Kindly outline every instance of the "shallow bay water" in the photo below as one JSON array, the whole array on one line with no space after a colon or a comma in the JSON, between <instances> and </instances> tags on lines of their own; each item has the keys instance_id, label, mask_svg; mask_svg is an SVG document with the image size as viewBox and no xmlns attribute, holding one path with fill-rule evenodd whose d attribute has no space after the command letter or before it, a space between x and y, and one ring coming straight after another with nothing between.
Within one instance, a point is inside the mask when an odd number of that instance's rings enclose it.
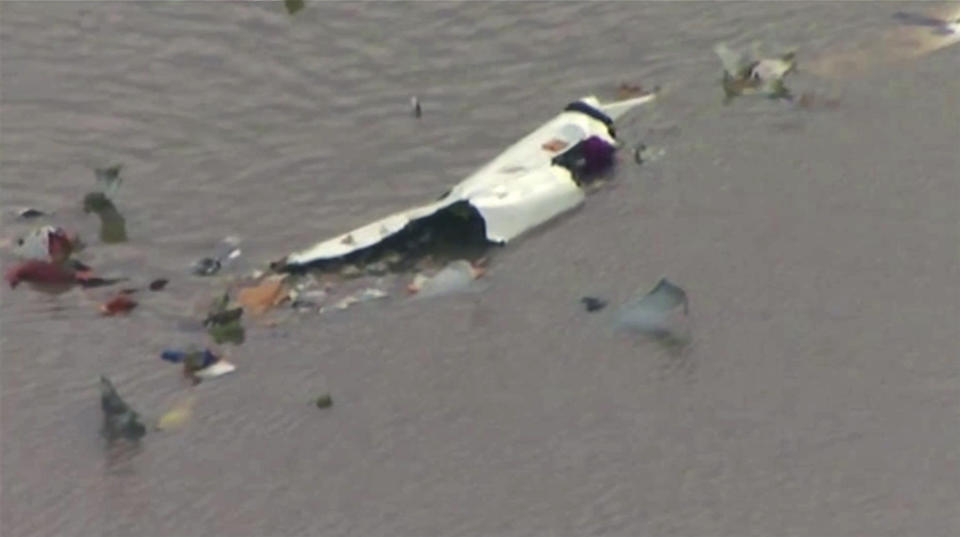
<instances>
[{"instance_id":1,"label":"shallow bay water","mask_svg":"<svg viewBox=\"0 0 960 537\"><path fill-rule=\"evenodd\" d=\"M11 213L23 205L56 212L46 221L79 231L90 243L83 260L104 273L130 276L137 285L162 276L171 282L126 317L102 318L96 308L110 290L76 290L55 296L4 287L0 315L0 472L2 476L0 533L6 536L523 535L956 535L960 530L960 330L960 46L882 63L852 77L803 68L806 57L823 67L838 46L858 47L862 58L886 54L873 38L896 26L896 11L934 11L944 5L909 2L523 2L310 3L292 18L279 2L4 2L0 9L0 221L5 239L31 229ZM188 390L175 367L158 359L162 349L204 340L177 322L222 288L224 278L439 194L581 95L610 95L625 81L665 88L657 103L626 116L617 131L628 148L642 141L663 156L639 167L624 150L612 183L590 196L582 208L494 253L483 291L421 301L379 300L327 315L299 315L274 327L248 321L246 344L227 348L238 371ZM788 80L793 92L814 94L811 108L746 97L723 107L715 42L798 46L799 71ZM690 299L694 343L680 355L611 328L611 311L664 276L684 287ZM131 406L153 420L191 390L197 398L193 416L183 430L149 433L137 453L107 454L99 437L98 375L108 374ZM96 184L92 168L124 163L116 204L126 217L128 243L100 244L96 217L82 213L81 199ZM241 262L213 279L190 275L190 265L230 234L243 238ZM612 308L588 315L578 301L587 294L611 300ZM320 411L312 401L331 392L334 406ZM422 101L422 119L408 111L412 94Z\"/></svg>"}]
</instances>

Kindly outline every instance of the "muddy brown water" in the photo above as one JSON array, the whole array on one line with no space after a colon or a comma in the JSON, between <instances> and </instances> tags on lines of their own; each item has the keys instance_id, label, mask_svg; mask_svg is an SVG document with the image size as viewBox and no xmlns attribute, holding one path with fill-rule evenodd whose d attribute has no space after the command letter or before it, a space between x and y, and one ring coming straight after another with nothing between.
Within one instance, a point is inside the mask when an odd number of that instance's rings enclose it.
<instances>
[{"instance_id":1,"label":"muddy brown water","mask_svg":"<svg viewBox=\"0 0 960 537\"><path fill-rule=\"evenodd\" d=\"M892 13L927 6L916 3L363 3L311 4L291 19L279 3L4 2L0 9L3 236L30 229L9 214L24 204L58 212L51 222L79 231L91 242L82 259L105 273L172 280L126 318L101 318L95 310L106 289L47 295L22 287L2 293L2 534L6 536L401 535L947 536L960 534L960 186L960 49L953 47L840 80L803 73L804 60L893 24ZM300 316L274 327L248 321L247 344L227 348L238 372L195 387L196 415L181 431L148 434L138 452L107 453L99 436L98 377L105 372L141 415L155 418L188 392L175 368L157 358L163 348L203 340L175 321L222 288L223 280L190 276L189 265L228 234L244 238L242 262L225 275L256 267L361 223L434 197L577 97L614 88L622 81L664 85L663 99L620 123L620 138L665 150L663 158L638 167L625 152L612 185L590 196L583 208L496 253L483 292L418 302L380 301L328 316ZM741 99L724 108L714 42L745 44L754 39L800 46L800 69L789 85L833 98L833 105L803 109L761 99ZM613 308L665 275L689 293L695 342L681 355L610 328ZM126 215L129 243L100 245L95 217L83 215L78 203L95 182L91 167L125 163L117 207ZM605 312L587 315L578 301L585 294L612 300ZM329 390L335 405L322 411L311 402ZM408 112L411 94L424 103L420 121Z\"/></svg>"}]
</instances>

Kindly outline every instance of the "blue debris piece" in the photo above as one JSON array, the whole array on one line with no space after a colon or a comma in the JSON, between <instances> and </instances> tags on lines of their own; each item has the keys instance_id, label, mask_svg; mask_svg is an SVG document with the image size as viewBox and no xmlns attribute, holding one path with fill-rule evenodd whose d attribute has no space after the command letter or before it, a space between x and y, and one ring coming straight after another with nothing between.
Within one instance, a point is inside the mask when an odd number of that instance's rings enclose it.
<instances>
[{"instance_id":1,"label":"blue debris piece","mask_svg":"<svg viewBox=\"0 0 960 537\"><path fill-rule=\"evenodd\" d=\"M196 370L202 370L217 362L220 358L208 349L201 351L189 351L169 350L162 351L161 358L164 360L173 363L182 363L189 360L194 362L190 365Z\"/></svg>"}]
</instances>

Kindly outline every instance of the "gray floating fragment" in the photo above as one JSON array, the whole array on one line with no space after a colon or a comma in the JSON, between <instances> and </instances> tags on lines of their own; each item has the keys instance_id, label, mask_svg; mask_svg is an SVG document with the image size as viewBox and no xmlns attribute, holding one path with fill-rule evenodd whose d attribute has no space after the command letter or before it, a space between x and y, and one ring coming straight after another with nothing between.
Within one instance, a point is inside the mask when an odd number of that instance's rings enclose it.
<instances>
[{"instance_id":1,"label":"gray floating fragment","mask_svg":"<svg viewBox=\"0 0 960 537\"><path fill-rule=\"evenodd\" d=\"M422 110L421 105L419 100L416 96L412 96L410 101L412 110L414 117L419 118L422 116Z\"/></svg>"},{"instance_id":2,"label":"gray floating fragment","mask_svg":"<svg viewBox=\"0 0 960 537\"><path fill-rule=\"evenodd\" d=\"M111 440L123 437L129 440L138 440L146 434L146 428L139 420L139 416L119 395L110 380L102 375L100 379L101 401L101 406L104 416L102 434Z\"/></svg>"},{"instance_id":3,"label":"gray floating fragment","mask_svg":"<svg viewBox=\"0 0 960 537\"><path fill-rule=\"evenodd\" d=\"M119 187L124 180L120 177L120 172L122 168L122 164L117 164L104 168L94 169L98 185L100 186L101 192L107 196L111 196Z\"/></svg>"},{"instance_id":4,"label":"gray floating fragment","mask_svg":"<svg viewBox=\"0 0 960 537\"><path fill-rule=\"evenodd\" d=\"M669 337L678 329L677 321L688 316L689 310L687 293L681 288L663 277L649 293L624 305L617 314L617 322L620 326L658 337Z\"/></svg>"},{"instance_id":5,"label":"gray floating fragment","mask_svg":"<svg viewBox=\"0 0 960 537\"><path fill-rule=\"evenodd\" d=\"M32 208L24 208L17 211L18 217L22 219L31 219L46 216L47 213L40 210Z\"/></svg>"}]
</instances>

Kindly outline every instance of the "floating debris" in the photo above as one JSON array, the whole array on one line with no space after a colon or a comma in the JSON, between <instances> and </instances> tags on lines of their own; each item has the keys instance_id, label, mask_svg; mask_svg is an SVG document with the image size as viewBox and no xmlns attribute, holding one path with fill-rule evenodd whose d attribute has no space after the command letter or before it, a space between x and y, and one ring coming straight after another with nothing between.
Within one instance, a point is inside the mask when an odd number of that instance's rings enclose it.
<instances>
[{"instance_id":1,"label":"floating debris","mask_svg":"<svg viewBox=\"0 0 960 537\"><path fill-rule=\"evenodd\" d=\"M193 273L200 276L209 276L219 272L221 265L220 261L214 258L203 258L194 263L193 268Z\"/></svg>"},{"instance_id":2,"label":"floating debris","mask_svg":"<svg viewBox=\"0 0 960 537\"><path fill-rule=\"evenodd\" d=\"M15 241L14 253L19 257L29 259L49 260L56 263L63 263L71 256L73 252L80 249L80 241L76 235L67 233L63 228L51 226L41 226L21 237L18 237Z\"/></svg>"},{"instance_id":3,"label":"floating debris","mask_svg":"<svg viewBox=\"0 0 960 537\"><path fill-rule=\"evenodd\" d=\"M203 322L203 326L208 327L214 325L219 325L231 323L238 321L242 318L243 310L242 306L234 309L226 309L210 313Z\"/></svg>"},{"instance_id":4,"label":"floating debris","mask_svg":"<svg viewBox=\"0 0 960 537\"><path fill-rule=\"evenodd\" d=\"M228 343L239 345L243 344L245 340L245 330L240 322L244 311L242 307L228 309L229 301L229 294L225 293L214 301L207 316L202 323L207 329L208 333L217 344Z\"/></svg>"},{"instance_id":5,"label":"floating debris","mask_svg":"<svg viewBox=\"0 0 960 537\"><path fill-rule=\"evenodd\" d=\"M30 208L24 208L17 211L18 218L26 220L41 217L48 214L38 209Z\"/></svg>"},{"instance_id":6,"label":"floating debris","mask_svg":"<svg viewBox=\"0 0 960 537\"><path fill-rule=\"evenodd\" d=\"M634 159L636 163L641 165L650 162L655 162L665 156L666 150L662 148L651 148L641 143L635 148L634 155Z\"/></svg>"},{"instance_id":7,"label":"floating debris","mask_svg":"<svg viewBox=\"0 0 960 537\"><path fill-rule=\"evenodd\" d=\"M774 98L791 100L792 96L784 83L784 78L796 68L796 51L789 51L777 57L763 58L759 53L759 44L755 43L751 52L734 52L724 43L719 43L713 48L724 68L722 84L725 95L724 103L728 104L733 98L743 95L759 94Z\"/></svg>"},{"instance_id":8,"label":"floating debris","mask_svg":"<svg viewBox=\"0 0 960 537\"><path fill-rule=\"evenodd\" d=\"M485 273L485 269L465 260L458 260L450 263L431 278L419 273L407 288L410 293L415 293L422 298L434 297L466 290L474 280L480 277Z\"/></svg>"},{"instance_id":9,"label":"floating debris","mask_svg":"<svg viewBox=\"0 0 960 537\"><path fill-rule=\"evenodd\" d=\"M195 376L200 379L212 379L232 372L236 370L236 366L233 364L222 359L207 367L194 371Z\"/></svg>"},{"instance_id":10,"label":"floating debris","mask_svg":"<svg viewBox=\"0 0 960 537\"><path fill-rule=\"evenodd\" d=\"M389 296L388 292L375 288L367 288L348 296L340 300L329 307L320 308L320 312L323 313L332 310L344 311L354 305L373 300L385 298Z\"/></svg>"},{"instance_id":11,"label":"floating debris","mask_svg":"<svg viewBox=\"0 0 960 537\"><path fill-rule=\"evenodd\" d=\"M646 145L641 143L636 146L634 152L634 160L638 165L642 165L644 161L643 157L643 153L646 149Z\"/></svg>"},{"instance_id":12,"label":"floating debris","mask_svg":"<svg viewBox=\"0 0 960 537\"><path fill-rule=\"evenodd\" d=\"M161 358L166 361L177 364L182 362L184 370L184 376L195 380L213 378L235 371L236 367L208 349L201 350L192 347L185 351L166 350L161 353Z\"/></svg>"},{"instance_id":13,"label":"floating debris","mask_svg":"<svg viewBox=\"0 0 960 537\"><path fill-rule=\"evenodd\" d=\"M112 316L120 314L127 314L139 304L137 302L129 298L128 294L121 292L122 293L100 306L100 311L107 316Z\"/></svg>"},{"instance_id":14,"label":"floating debris","mask_svg":"<svg viewBox=\"0 0 960 537\"><path fill-rule=\"evenodd\" d=\"M207 332L216 344L231 343L237 345L242 345L245 341L245 330L240 321L236 321L219 324L213 324L207 327Z\"/></svg>"},{"instance_id":15,"label":"floating debris","mask_svg":"<svg viewBox=\"0 0 960 537\"><path fill-rule=\"evenodd\" d=\"M290 290L289 297L292 309L301 310L319 309L321 305L326 299L328 295L326 291L322 289L314 289L312 290Z\"/></svg>"},{"instance_id":16,"label":"floating debris","mask_svg":"<svg viewBox=\"0 0 960 537\"><path fill-rule=\"evenodd\" d=\"M27 282L36 285L43 286L68 287L82 282L75 271L63 265L44 260L30 259L11 267L5 274L5 279L11 288L15 288L22 282Z\"/></svg>"},{"instance_id":17,"label":"floating debris","mask_svg":"<svg viewBox=\"0 0 960 537\"><path fill-rule=\"evenodd\" d=\"M333 405L332 396L329 394L325 394L320 396L315 400L315 404L318 408L323 409L331 407Z\"/></svg>"},{"instance_id":18,"label":"floating debris","mask_svg":"<svg viewBox=\"0 0 960 537\"><path fill-rule=\"evenodd\" d=\"M242 252L239 246L242 242L240 238L236 236L227 236L219 243L218 243L215 249L214 257L224 264L235 259L240 256Z\"/></svg>"},{"instance_id":19,"label":"floating debris","mask_svg":"<svg viewBox=\"0 0 960 537\"><path fill-rule=\"evenodd\" d=\"M151 281L148 288L152 291L159 291L164 289L168 285L169 280L161 278Z\"/></svg>"},{"instance_id":20,"label":"floating debris","mask_svg":"<svg viewBox=\"0 0 960 537\"><path fill-rule=\"evenodd\" d=\"M191 418L195 399L192 397L188 397L176 403L167 413L160 417L155 427L156 431L170 431L175 430L181 427Z\"/></svg>"},{"instance_id":21,"label":"floating debris","mask_svg":"<svg viewBox=\"0 0 960 537\"><path fill-rule=\"evenodd\" d=\"M86 213L95 213L99 218L101 223L100 232L100 239L107 244L123 242L127 240L126 225L125 219L117 209L109 197L104 192L93 192L87 194L84 199L83 206Z\"/></svg>"},{"instance_id":22,"label":"floating debris","mask_svg":"<svg viewBox=\"0 0 960 537\"><path fill-rule=\"evenodd\" d=\"M94 170L97 182L102 193L107 197L112 196L122 183L122 179L120 176L120 172L123 166L121 163L104 168L98 168Z\"/></svg>"},{"instance_id":23,"label":"floating debris","mask_svg":"<svg viewBox=\"0 0 960 537\"><path fill-rule=\"evenodd\" d=\"M304 0L284 0L285 7L289 15L293 15L301 10L306 6Z\"/></svg>"},{"instance_id":24,"label":"floating debris","mask_svg":"<svg viewBox=\"0 0 960 537\"><path fill-rule=\"evenodd\" d=\"M64 263L74 251L79 249L79 239L74 235L70 235L62 228L51 226L42 226L21 237L16 238L14 252L18 257L26 259L48 259L55 263Z\"/></svg>"},{"instance_id":25,"label":"floating debris","mask_svg":"<svg viewBox=\"0 0 960 537\"><path fill-rule=\"evenodd\" d=\"M595 312L599 311L603 309L608 305L607 301L594 297L587 296L580 299L585 308L587 312Z\"/></svg>"},{"instance_id":26,"label":"floating debris","mask_svg":"<svg viewBox=\"0 0 960 537\"><path fill-rule=\"evenodd\" d=\"M469 259L483 256L491 245L504 244L540 225L580 205L587 195L583 186L594 179L591 174L606 171L613 163L613 153L618 145L613 122L632 109L653 100L657 96L650 93L636 98L602 104L593 96L585 97L566 106L561 113L509 148L431 203L391 215L320 243L309 249L291 254L271 264L274 270L285 272L301 271L307 268L335 272L347 265L365 265L381 260L388 254L400 253L408 266L415 265L418 258L433 254L448 259ZM342 242L345 236L352 237L349 245Z\"/></svg>"},{"instance_id":27,"label":"floating debris","mask_svg":"<svg viewBox=\"0 0 960 537\"><path fill-rule=\"evenodd\" d=\"M412 112L415 118L420 118L422 115L422 110L421 105L419 100L416 96L412 96L410 100Z\"/></svg>"},{"instance_id":28,"label":"floating debris","mask_svg":"<svg viewBox=\"0 0 960 537\"><path fill-rule=\"evenodd\" d=\"M218 244L212 257L206 257L201 259L194 263L192 269L194 274L201 276L209 276L218 273L224 265L241 255L241 250L239 247L240 239L232 236L226 238Z\"/></svg>"},{"instance_id":29,"label":"floating debris","mask_svg":"<svg viewBox=\"0 0 960 537\"><path fill-rule=\"evenodd\" d=\"M686 291L663 277L653 289L638 299L633 300L624 305L617 315L617 322L621 327L646 334L669 343L685 341L684 323L689 313L689 305Z\"/></svg>"},{"instance_id":30,"label":"floating debris","mask_svg":"<svg viewBox=\"0 0 960 537\"><path fill-rule=\"evenodd\" d=\"M289 297L282 277L271 277L254 286L245 288L240 290L237 295L237 302L246 310L255 315L260 315L268 311L281 303Z\"/></svg>"},{"instance_id":31,"label":"floating debris","mask_svg":"<svg viewBox=\"0 0 960 537\"><path fill-rule=\"evenodd\" d=\"M104 416L103 427L101 432L109 441L122 437L136 442L146 434L146 428L139 420L139 416L119 395L110 380L105 376L100 376L101 406Z\"/></svg>"},{"instance_id":32,"label":"floating debris","mask_svg":"<svg viewBox=\"0 0 960 537\"><path fill-rule=\"evenodd\" d=\"M110 285L127 280L127 278L117 278L107 279L94 276L89 268L77 261L69 260L62 262L58 262L36 259L28 259L13 266L6 271L5 278L11 288L15 288L23 281L40 290L59 292L67 290L74 285L80 285L84 287L98 287Z\"/></svg>"}]
</instances>

